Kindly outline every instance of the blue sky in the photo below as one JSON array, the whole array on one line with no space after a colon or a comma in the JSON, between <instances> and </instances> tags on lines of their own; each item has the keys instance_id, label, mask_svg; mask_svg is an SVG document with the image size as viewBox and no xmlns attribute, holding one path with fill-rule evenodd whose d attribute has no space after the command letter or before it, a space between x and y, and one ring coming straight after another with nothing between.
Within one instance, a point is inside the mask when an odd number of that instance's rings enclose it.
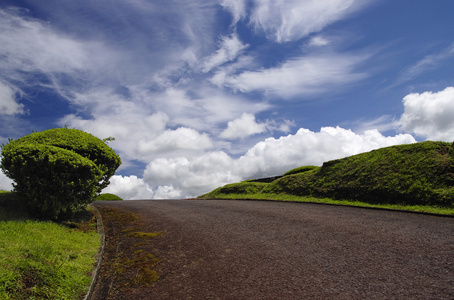
<instances>
[{"instance_id":1,"label":"blue sky","mask_svg":"<svg viewBox=\"0 0 454 300\"><path fill-rule=\"evenodd\" d=\"M0 0L0 143L37 131L66 126L87 131L100 138L116 137L109 145L121 156L123 163L106 190L127 199L175 198L197 196L224 184L251 178L279 175L292 168L304 165L320 165L325 161L392 145L428 140L454 141L454 131L454 2L449 0L382 0L378 1L350 0L297 0L281 1L251 0L83 1L43 0L39 1ZM10 181L0 173L0 189L11 189Z\"/></svg>"}]
</instances>

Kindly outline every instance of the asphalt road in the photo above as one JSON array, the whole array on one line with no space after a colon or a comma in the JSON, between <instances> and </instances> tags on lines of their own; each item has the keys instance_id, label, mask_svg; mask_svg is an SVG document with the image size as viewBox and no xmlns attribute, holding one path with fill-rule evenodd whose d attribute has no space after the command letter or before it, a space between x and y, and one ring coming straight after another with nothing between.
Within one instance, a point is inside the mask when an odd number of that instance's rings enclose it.
<instances>
[{"instance_id":1,"label":"asphalt road","mask_svg":"<svg viewBox=\"0 0 454 300\"><path fill-rule=\"evenodd\" d=\"M161 279L147 287L131 289L125 294L117 294L114 299L454 299L454 218L440 217L406 213L312 204L255 201L181 200L137 201L95 202L103 215L106 208L116 208L137 214L142 222L142 232L166 231L166 234L152 239L147 249L162 261L156 267ZM119 232L121 228L117 228L112 234Z\"/></svg>"}]
</instances>

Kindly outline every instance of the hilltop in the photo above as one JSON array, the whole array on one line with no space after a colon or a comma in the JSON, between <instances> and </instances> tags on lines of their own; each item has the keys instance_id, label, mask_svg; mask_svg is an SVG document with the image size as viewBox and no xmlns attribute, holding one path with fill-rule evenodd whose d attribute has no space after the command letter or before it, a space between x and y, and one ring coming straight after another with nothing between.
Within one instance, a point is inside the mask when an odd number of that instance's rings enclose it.
<instances>
[{"instance_id":1,"label":"hilltop","mask_svg":"<svg viewBox=\"0 0 454 300\"><path fill-rule=\"evenodd\" d=\"M454 203L454 143L425 141L419 143L387 147L340 159L325 162L321 167L311 166L306 166L294 169L281 176L274 177L269 180L248 180L238 183L225 185L199 197L203 199L251 199L283 199L296 196L307 196L340 200L350 200L373 204L425 205L443 207L452 207Z\"/></svg>"}]
</instances>

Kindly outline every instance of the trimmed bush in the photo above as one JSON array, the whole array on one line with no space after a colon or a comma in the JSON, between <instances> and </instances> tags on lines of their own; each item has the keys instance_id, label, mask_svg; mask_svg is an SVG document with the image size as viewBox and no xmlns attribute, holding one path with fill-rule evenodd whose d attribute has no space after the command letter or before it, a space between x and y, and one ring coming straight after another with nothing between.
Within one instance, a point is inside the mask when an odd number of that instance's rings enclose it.
<instances>
[{"instance_id":1,"label":"trimmed bush","mask_svg":"<svg viewBox=\"0 0 454 300\"><path fill-rule=\"evenodd\" d=\"M2 147L2 155L1 168L7 176L15 182L14 190L21 198L25 199L28 206L32 213L42 218L56 219L71 215L85 205L92 202L102 189L109 184L109 180L121 163L119 156L101 140L92 135L79 130L63 128L48 130L31 134L10 142Z\"/></svg>"}]
</instances>

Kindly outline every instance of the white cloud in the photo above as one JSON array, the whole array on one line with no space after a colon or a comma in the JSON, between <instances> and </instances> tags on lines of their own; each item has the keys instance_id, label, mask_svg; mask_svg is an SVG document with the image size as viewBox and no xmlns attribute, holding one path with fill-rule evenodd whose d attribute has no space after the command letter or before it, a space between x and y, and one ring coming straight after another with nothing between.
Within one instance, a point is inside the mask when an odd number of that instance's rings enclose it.
<instances>
[{"instance_id":1,"label":"white cloud","mask_svg":"<svg viewBox=\"0 0 454 300\"><path fill-rule=\"evenodd\" d=\"M174 187L170 185L167 185L163 186L159 186L156 191L153 197L153 199L175 199L182 198L182 192L179 190L172 188Z\"/></svg>"},{"instance_id":2,"label":"white cloud","mask_svg":"<svg viewBox=\"0 0 454 300\"><path fill-rule=\"evenodd\" d=\"M222 90L195 83L189 88L169 88L161 93L151 93L143 89L142 91L137 93L137 97L143 99L144 104L148 105L143 109L150 109L150 107L155 111L163 112L169 116L169 125L173 127L179 126L192 128L199 131L211 132L217 125L222 124L231 120L243 112L252 113L257 113L268 109L272 106L264 102L254 102L248 101L239 95L231 95Z\"/></svg>"},{"instance_id":3,"label":"white cloud","mask_svg":"<svg viewBox=\"0 0 454 300\"><path fill-rule=\"evenodd\" d=\"M225 78L225 85L244 92L261 91L275 95L279 97L288 98L305 95L324 92L338 86L347 84L365 78L366 75L362 73L355 73L353 69L366 58L360 55L356 56L351 56L335 54L329 55L311 55L290 60L277 67L258 71L247 71L233 77Z\"/></svg>"},{"instance_id":4,"label":"white cloud","mask_svg":"<svg viewBox=\"0 0 454 300\"><path fill-rule=\"evenodd\" d=\"M239 176L232 174L232 167L235 161L224 152L219 151L204 154L200 156L190 159L184 157L170 158L162 158L154 160L148 164L144 173L144 180L152 185L161 186L172 186L171 192L177 190L181 191L180 196L184 198L198 196L201 192L206 192L226 183L241 180ZM158 198L167 198L163 194Z\"/></svg>"},{"instance_id":5,"label":"white cloud","mask_svg":"<svg viewBox=\"0 0 454 300\"><path fill-rule=\"evenodd\" d=\"M215 143L211 137L220 135L218 126L222 125L244 112L252 114L268 109L270 105L258 102L254 103L248 102L237 96L228 95L218 90L201 86L196 91L172 88L166 90L161 93L152 93L145 87L129 86L127 96L119 94L108 88L100 88L75 95L71 102L80 109L79 113L70 114L60 119L59 124L89 132L100 138L112 136L117 139L110 144L119 153L125 164L130 160L137 160L147 163L158 157L173 157L181 155L193 155L211 148Z\"/></svg>"},{"instance_id":6,"label":"white cloud","mask_svg":"<svg viewBox=\"0 0 454 300\"><path fill-rule=\"evenodd\" d=\"M389 130L396 130L398 126L396 123L394 118L390 115L384 115L374 119L370 120L364 120L364 119L353 122L355 125L354 127L356 132L363 132L369 130L375 129L381 132L385 132Z\"/></svg>"},{"instance_id":7,"label":"white cloud","mask_svg":"<svg viewBox=\"0 0 454 300\"><path fill-rule=\"evenodd\" d=\"M0 170L0 190L9 191L11 191L13 188L12 183L14 182L9 178Z\"/></svg>"},{"instance_id":8,"label":"white cloud","mask_svg":"<svg viewBox=\"0 0 454 300\"><path fill-rule=\"evenodd\" d=\"M203 72L208 72L214 68L223 64L227 62L234 61L242 51L248 47L248 45L246 45L241 42L236 34L232 34L231 37L222 37L220 48L218 49L216 53L206 59L203 66Z\"/></svg>"},{"instance_id":9,"label":"white cloud","mask_svg":"<svg viewBox=\"0 0 454 300\"><path fill-rule=\"evenodd\" d=\"M0 45L1 43L0 53L3 57L0 66L2 72L13 72L18 71L51 73L60 72L75 72L83 69L95 70L106 63L111 57L112 52L107 49L97 42L93 41L79 41L56 31L47 23L9 13L0 9ZM8 76L14 76L12 73Z\"/></svg>"},{"instance_id":10,"label":"white cloud","mask_svg":"<svg viewBox=\"0 0 454 300\"><path fill-rule=\"evenodd\" d=\"M154 139L165 131L169 118L164 112L153 112L153 108L147 105L147 98L136 97L132 95L133 99L118 94L108 88L104 89L101 88L83 93L75 94L72 102L77 108L81 107L81 113L66 115L58 121L61 126L66 125L71 128L76 128L89 132L102 139L111 136L117 139L110 144L114 149L118 151L124 162L126 162L131 159L135 159L147 161L153 157L137 151L140 143ZM90 116L83 117L85 110L89 110Z\"/></svg>"},{"instance_id":11,"label":"white cloud","mask_svg":"<svg viewBox=\"0 0 454 300\"><path fill-rule=\"evenodd\" d=\"M227 128L219 136L223 138L230 139L244 138L251 135L265 132L267 127L265 123L260 123L260 124L255 121L255 116L247 113L243 113L241 117L232 121L229 121Z\"/></svg>"},{"instance_id":12,"label":"white cloud","mask_svg":"<svg viewBox=\"0 0 454 300\"><path fill-rule=\"evenodd\" d=\"M152 189L143 179L133 175L131 176L123 176L113 175L110 180L110 185L101 192L106 193L111 193L116 195L120 197L125 200L144 199L151 199L154 194Z\"/></svg>"},{"instance_id":13,"label":"white cloud","mask_svg":"<svg viewBox=\"0 0 454 300\"><path fill-rule=\"evenodd\" d=\"M406 132L410 132L430 140L440 140L450 142L454 140L454 87L448 87L444 90L439 92L425 92L420 94L414 93L405 96L403 100L404 108L404 112L399 121L402 130Z\"/></svg>"},{"instance_id":14,"label":"white cloud","mask_svg":"<svg viewBox=\"0 0 454 300\"><path fill-rule=\"evenodd\" d=\"M149 152L158 153L169 152L179 150L204 150L212 147L213 145L210 138L206 133L200 134L196 130L189 128L182 127L175 130L167 130L160 135L154 139L147 141L142 141L138 146L138 153L145 153Z\"/></svg>"},{"instance_id":15,"label":"white cloud","mask_svg":"<svg viewBox=\"0 0 454 300\"><path fill-rule=\"evenodd\" d=\"M238 57L236 61L222 66L218 68L215 73L209 81L218 87L222 87L225 82L227 77L231 76L236 73L247 70L252 70L258 67L253 57L244 55Z\"/></svg>"},{"instance_id":16,"label":"white cloud","mask_svg":"<svg viewBox=\"0 0 454 300\"><path fill-rule=\"evenodd\" d=\"M15 99L15 94L13 90L7 85L3 83L0 80L0 115L9 115L22 114L24 111L24 105L22 104L17 103Z\"/></svg>"},{"instance_id":17,"label":"white cloud","mask_svg":"<svg viewBox=\"0 0 454 300\"><path fill-rule=\"evenodd\" d=\"M59 36L43 23L37 21L29 20L9 14L0 9L0 36L1 52L4 56L2 66L8 65L13 68L18 67L22 70L33 71L39 69L47 71L63 71L69 68L81 68L84 63L87 54L83 49L82 45L72 40Z\"/></svg>"},{"instance_id":18,"label":"white cloud","mask_svg":"<svg viewBox=\"0 0 454 300\"><path fill-rule=\"evenodd\" d=\"M307 129L302 128L294 135L283 136L278 139L270 138L258 143L239 159L239 171L243 178L279 175L292 168L307 165L320 165L324 162L330 160L345 157L379 148L399 144L412 143L416 140L410 135L406 134L402 134L391 137L385 137L376 130L371 130L367 131L362 134L358 134L352 131L338 127L324 127L318 132L313 132Z\"/></svg>"},{"instance_id":19,"label":"white cloud","mask_svg":"<svg viewBox=\"0 0 454 300\"><path fill-rule=\"evenodd\" d=\"M325 46L330 44L330 41L327 39L321 36L316 36L312 38L311 39L309 42L309 46L316 47Z\"/></svg>"},{"instance_id":20,"label":"white cloud","mask_svg":"<svg viewBox=\"0 0 454 300\"><path fill-rule=\"evenodd\" d=\"M262 0L255 0L250 22L256 29L263 30L268 37L278 42L285 42L297 40L310 34L321 30L326 26L344 17L362 6L361 1L349 0L326 0L322 1L316 0L288 0L284 1Z\"/></svg>"},{"instance_id":21,"label":"white cloud","mask_svg":"<svg viewBox=\"0 0 454 300\"><path fill-rule=\"evenodd\" d=\"M233 17L233 25L235 25L239 21L246 16L246 5L245 0L222 0L221 4L225 10L230 11Z\"/></svg>"},{"instance_id":22,"label":"white cloud","mask_svg":"<svg viewBox=\"0 0 454 300\"><path fill-rule=\"evenodd\" d=\"M279 175L293 168L306 165L320 165L326 161L356 154L387 146L417 142L410 134L401 134L391 137L384 136L376 130L370 130L360 134L338 127L324 127L318 132L313 132L307 129L301 128L296 134L284 136L277 139L269 138L258 143L251 148L242 156L234 159L223 151L210 152L191 158L182 157L170 158L161 158L151 161L147 166L142 179L156 190L161 187L161 191L168 190L171 195L160 194L158 198L170 198L174 195L186 198L200 195L222 185L247 179Z\"/></svg>"},{"instance_id":23,"label":"white cloud","mask_svg":"<svg viewBox=\"0 0 454 300\"><path fill-rule=\"evenodd\" d=\"M434 69L445 61L449 59L454 56L454 44L451 44L450 46L437 53L430 54L426 56L404 71L398 80L401 81L405 81L410 80L430 70Z\"/></svg>"},{"instance_id":24,"label":"white cloud","mask_svg":"<svg viewBox=\"0 0 454 300\"><path fill-rule=\"evenodd\" d=\"M70 99L75 91L81 89L78 85L88 81L94 85L100 81L104 81L112 75L120 57L115 51L96 40L87 40L77 39L72 35L58 30L50 23L28 17L24 14L20 14L17 10L0 9L0 58L0 76L7 79L13 91L24 91L31 88L48 90L58 94L65 99ZM20 107L16 107L14 111L20 111Z\"/></svg>"}]
</instances>

